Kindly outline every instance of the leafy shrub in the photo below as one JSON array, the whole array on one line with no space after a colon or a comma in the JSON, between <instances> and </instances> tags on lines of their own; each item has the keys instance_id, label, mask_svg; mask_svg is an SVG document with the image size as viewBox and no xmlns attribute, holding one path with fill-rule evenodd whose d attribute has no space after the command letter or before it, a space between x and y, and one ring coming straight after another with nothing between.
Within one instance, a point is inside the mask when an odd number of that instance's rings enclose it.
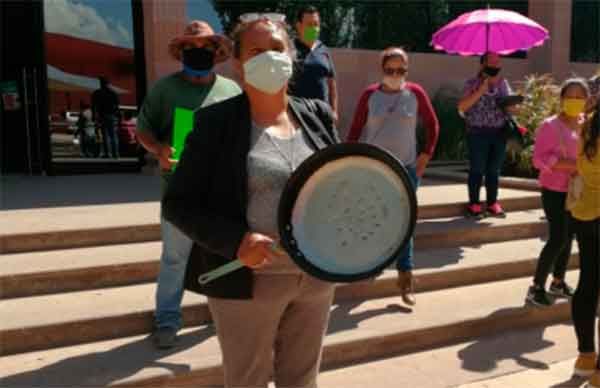
<instances>
[{"instance_id":1,"label":"leafy shrub","mask_svg":"<svg viewBox=\"0 0 600 388\"><path fill-rule=\"evenodd\" d=\"M440 122L440 129L439 138L434 157L437 160L465 160L467 153L464 119L459 116L457 108L458 101L461 95L461 91L459 87L451 85L443 85L437 92L432 100L432 104Z\"/></svg>"},{"instance_id":2,"label":"leafy shrub","mask_svg":"<svg viewBox=\"0 0 600 388\"><path fill-rule=\"evenodd\" d=\"M516 121L527 129L524 139L524 145L522 149L509 147L504 167L504 174L525 177L537 177L537 172L533 166L532 162L533 146L535 138L535 131L545 119L559 112L560 105L559 98L559 87L550 74L540 75L533 74L526 77L524 81L518 85L516 89L518 93L524 96L525 100L521 105L518 113L515 117Z\"/></svg>"}]
</instances>

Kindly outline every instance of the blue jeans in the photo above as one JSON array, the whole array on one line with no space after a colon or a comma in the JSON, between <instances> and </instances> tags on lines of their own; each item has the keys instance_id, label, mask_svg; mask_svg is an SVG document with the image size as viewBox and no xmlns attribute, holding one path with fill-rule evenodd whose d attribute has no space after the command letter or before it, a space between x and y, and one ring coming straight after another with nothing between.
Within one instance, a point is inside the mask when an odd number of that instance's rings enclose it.
<instances>
[{"instance_id":1,"label":"blue jeans","mask_svg":"<svg viewBox=\"0 0 600 388\"><path fill-rule=\"evenodd\" d=\"M414 237L411 237L410 241L406 247L397 257L396 262L396 266L398 271L411 271L414 266L413 260L414 242ZM409 176L413 185L413 188L416 192L420 182L420 180L416 173L416 167L412 166L405 166Z\"/></svg>"},{"instance_id":2,"label":"blue jeans","mask_svg":"<svg viewBox=\"0 0 600 388\"><path fill-rule=\"evenodd\" d=\"M188 260L193 245L193 241L177 228L163 218L161 218L162 251L156 296L155 328L171 327L178 330L182 327L181 308L181 304L183 293L183 286L185 273Z\"/></svg>"},{"instance_id":3,"label":"blue jeans","mask_svg":"<svg viewBox=\"0 0 600 388\"><path fill-rule=\"evenodd\" d=\"M118 120L116 116L109 115L105 115L100 118L100 126L102 134L103 150L103 156L108 157L119 158L119 143L117 129L118 124Z\"/></svg>"},{"instance_id":4,"label":"blue jeans","mask_svg":"<svg viewBox=\"0 0 600 388\"><path fill-rule=\"evenodd\" d=\"M468 179L469 201L470 204L478 204L480 201L480 191L482 184L483 178L485 175L486 197L486 201L489 206L497 201L498 193L500 171L504 162L506 150L506 142L501 134L497 133L468 133L467 139L470 167Z\"/></svg>"}]
</instances>

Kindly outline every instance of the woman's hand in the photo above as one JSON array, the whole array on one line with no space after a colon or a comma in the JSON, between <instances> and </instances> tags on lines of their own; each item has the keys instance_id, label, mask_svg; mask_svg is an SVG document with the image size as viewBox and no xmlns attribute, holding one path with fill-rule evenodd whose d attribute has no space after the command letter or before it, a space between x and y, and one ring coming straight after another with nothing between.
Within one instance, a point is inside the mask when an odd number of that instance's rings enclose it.
<instances>
[{"instance_id":1,"label":"woman's hand","mask_svg":"<svg viewBox=\"0 0 600 388\"><path fill-rule=\"evenodd\" d=\"M177 161L170 158L174 152L174 148L167 145L161 146L160 152L156 156L159 162L160 166L163 171L170 171L172 167Z\"/></svg>"},{"instance_id":2,"label":"woman's hand","mask_svg":"<svg viewBox=\"0 0 600 388\"><path fill-rule=\"evenodd\" d=\"M490 83L489 77L486 77L481 80L480 86L476 89L469 95L460 99L458 103L458 110L462 117L468 110L470 110L472 106L476 104L484 94L488 91Z\"/></svg>"},{"instance_id":3,"label":"woman's hand","mask_svg":"<svg viewBox=\"0 0 600 388\"><path fill-rule=\"evenodd\" d=\"M491 83L492 84L494 81L496 79L488 76L485 76L482 80L480 85L477 91L480 95L479 97L480 97L488 91Z\"/></svg>"},{"instance_id":4,"label":"woman's hand","mask_svg":"<svg viewBox=\"0 0 600 388\"><path fill-rule=\"evenodd\" d=\"M417 177L422 178L425 172L426 167L430 160L430 155L423 153L421 153L418 157L416 163L416 173Z\"/></svg>"},{"instance_id":5,"label":"woman's hand","mask_svg":"<svg viewBox=\"0 0 600 388\"><path fill-rule=\"evenodd\" d=\"M271 263L286 254L282 250L277 248L277 244L274 240L267 236L257 233L248 232L244 237L238 249L237 254L238 259L246 266L253 269L261 268Z\"/></svg>"}]
</instances>

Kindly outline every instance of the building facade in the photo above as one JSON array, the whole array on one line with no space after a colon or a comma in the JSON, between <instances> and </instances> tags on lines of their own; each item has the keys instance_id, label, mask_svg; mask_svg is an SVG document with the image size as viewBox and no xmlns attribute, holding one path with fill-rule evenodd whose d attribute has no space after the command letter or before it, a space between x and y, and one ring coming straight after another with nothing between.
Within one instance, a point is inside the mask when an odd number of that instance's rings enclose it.
<instances>
[{"instance_id":1,"label":"building facade","mask_svg":"<svg viewBox=\"0 0 600 388\"><path fill-rule=\"evenodd\" d=\"M136 156L124 153L118 161L83 156L74 134L78 115L90 102L91 93L98 87L97 77L105 75L118 94L122 112L135 111L150 86L159 78L180 69L181 65L169 57L167 47L170 40L181 32L189 19L205 19L219 32L229 29L228 20L245 9L278 2L247 2L253 6L235 2L204 0L138 0L128 1L106 0L39 0L28 2L0 2L3 34L3 61L1 90L3 94L2 125L2 171L6 173L56 174L61 173L135 170L140 167ZM465 9L465 5L457 0L422 0L424 1L347 2L346 9L338 10L325 7L323 16L342 23L335 28L336 35L327 32L328 25L324 25L324 39L331 47L336 70L340 100L340 130L345 133L362 88L379 78L379 49L388 44L408 46L410 53L410 79L422 84L432 96L444 85L460 85L477 71L478 59L435 53L426 47L436 21ZM600 0L498 0L498 6L515 4L516 8L549 29L552 37L543 47L533 49L525 55L505 59L504 74L510 81L517 81L532 73L551 73L558 81L573 74L589 77L597 70L600 54ZM430 21L418 30L403 18L403 8ZM373 22L392 12L397 12L394 34L389 33L390 24ZM236 77L229 65L217 69L227 76ZM439 6L447 2L446 14L440 16ZM360 28L354 28L359 18L367 21ZM340 15L355 17L344 23ZM97 149L100 154L102 139L98 138ZM576 27L580 24L587 27L582 32Z\"/></svg>"}]
</instances>

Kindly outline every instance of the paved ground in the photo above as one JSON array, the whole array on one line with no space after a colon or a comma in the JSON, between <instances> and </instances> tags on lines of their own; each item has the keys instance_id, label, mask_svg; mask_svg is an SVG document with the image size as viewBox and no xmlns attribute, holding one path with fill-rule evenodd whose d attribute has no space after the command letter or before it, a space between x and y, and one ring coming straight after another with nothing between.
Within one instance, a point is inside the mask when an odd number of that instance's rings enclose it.
<instances>
[{"instance_id":1,"label":"paved ground","mask_svg":"<svg viewBox=\"0 0 600 388\"><path fill-rule=\"evenodd\" d=\"M18 175L0 176L1 193L0 202L2 210L11 210L26 209L37 210L41 208L117 204L124 203L158 201L160 197L160 182L159 177L139 174L103 174L99 175L51 176L24 176Z\"/></svg>"},{"instance_id":2,"label":"paved ground","mask_svg":"<svg viewBox=\"0 0 600 388\"><path fill-rule=\"evenodd\" d=\"M569 359L564 361L555 363L547 366L547 369L532 369L491 379L463 385L457 388L504 388L508 387L521 388L582 388L586 386L586 380L572 375L575 359Z\"/></svg>"},{"instance_id":3,"label":"paved ground","mask_svg":"<svg viewBox=\"0 0 600 388\"><path fill-rule=\"evenodd\" d=\"M573 329L568 325L553 325L494 336L482 339L402 356L394 357L339 369L321 372L318 385L323 388L363 388L367 387L388 388L444 388L449 387L472 388L552 388L580 387L582 385L553 385L569 380L572 364L571 360L576 354Z\"/></svg>"}]
</instances>

